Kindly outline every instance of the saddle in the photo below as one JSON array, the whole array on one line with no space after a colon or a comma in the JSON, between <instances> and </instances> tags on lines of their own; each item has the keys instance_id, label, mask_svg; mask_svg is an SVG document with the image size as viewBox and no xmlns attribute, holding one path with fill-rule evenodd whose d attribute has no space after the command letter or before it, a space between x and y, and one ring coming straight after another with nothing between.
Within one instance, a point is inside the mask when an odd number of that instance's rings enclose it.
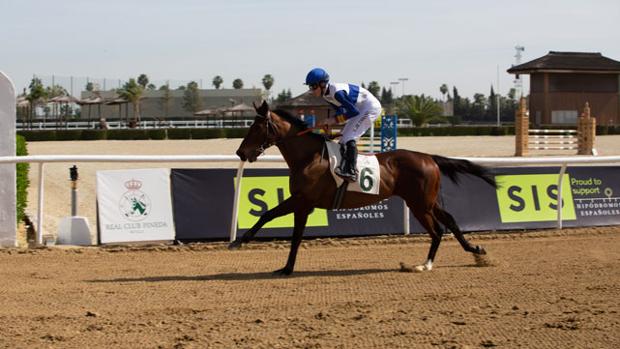
<instances>
[{"instance_id":1,"label":"saddle","mask_svg":"<svg viewBox=\"0 0 620 349\"><path fill-rule=\"evenodd\" d=\"M359 154L357 158L357 165L358 177L356 182L349 183L346 191L352 191L375 195L379 195L380 181L380 167L376 155L365 155ZM338 188L346 181L336 174L335 170L340 164L342 160L342 156L340 152L340 145L335 141L325 141L328 152L330 166L330 170Z\"/></svg>"}]
</instances>

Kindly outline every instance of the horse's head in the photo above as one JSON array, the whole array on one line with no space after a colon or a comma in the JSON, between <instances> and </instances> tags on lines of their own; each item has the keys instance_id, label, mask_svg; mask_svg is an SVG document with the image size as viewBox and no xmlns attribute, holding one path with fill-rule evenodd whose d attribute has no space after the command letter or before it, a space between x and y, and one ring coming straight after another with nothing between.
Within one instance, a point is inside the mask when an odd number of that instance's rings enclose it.
<instances>
[{"instance_id":1,"label":"horse's head","mask_svg":"<svg viewBox=\"0 0 620 349\"><path fill-rule=\"evenodd\" d=\"M273 116L266 101L263 101L261 105L257 107L254 103L254 107L257 113L256 117L247 134L244 138L236 153L242 161L254 162L266 149L273 145L281 139L280 128L277 124L277 120Z\"/></svg>"}]
</instances>

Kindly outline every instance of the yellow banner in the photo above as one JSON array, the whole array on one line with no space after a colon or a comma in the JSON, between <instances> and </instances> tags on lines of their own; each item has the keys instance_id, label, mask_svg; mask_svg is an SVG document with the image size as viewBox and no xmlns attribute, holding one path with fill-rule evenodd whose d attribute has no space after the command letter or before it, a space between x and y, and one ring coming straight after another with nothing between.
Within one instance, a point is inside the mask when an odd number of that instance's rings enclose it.
<instances>
[{"instance_id":1,"label":"yellow banner","mask_svg":"<svg viewBox=\"0 0 620 349\"><path fill-rule=\"evenodd\" d=\"M558 192L557 188L558 174L529 174L527 175L514 175L496 176L497 182L504 185L496 190L501 219L501 223L555 221L557 218ZM576 220L576 216L570 184L570 178L567 173L563 179L562 188L562 220Z\"/></svg>"},{"instance_id":2,"label":"yellow banner","mask_svg":"<svg viewBox=\"0 0 620 349\"><path fill-rule=\"evenodd\" d=\"M260 216L269 210L274 208L281 202L290 197L288 176L273 176L269 177L243 177L241 180L241 187L238 217L238 225L239 229L247 229L252 227L258 220ZM328 226L327 210L322 209L315 209L312 214L308 217L307 227ZM285 216L276 218L264 226L268 228L282 228L294 226L294 218L293 213Z\"/></svg>"}]
</instances>

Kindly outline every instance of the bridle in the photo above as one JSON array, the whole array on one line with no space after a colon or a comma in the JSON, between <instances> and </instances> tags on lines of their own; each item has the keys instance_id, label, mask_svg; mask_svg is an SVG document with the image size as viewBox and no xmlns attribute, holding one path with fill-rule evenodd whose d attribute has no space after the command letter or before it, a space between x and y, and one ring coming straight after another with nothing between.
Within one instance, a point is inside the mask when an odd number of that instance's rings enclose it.
<instances>
[{"instance_id":1,"label":"bridle","mask_svg":"<svg viewBox=\"0 0 620 349\"><path fill-rule=\"evenodd\" d=\"M268 111L266 116L258 114L257 113L256 117L261 119L265 119L266 121L267 130L265 135L265 139L263 142L256 150L258 152L257 157L264 153L265 150L270 147L284 142L287 138L283 137L277 141L277 133L276 131L277 127L272 120L271 115L271 111ZM317 129L323 129L326 133L328 130L327 124L322 126L310 128L299 132L294 135L294 137L302 136L307 133ZM325 158L326 144L324 141L323 146L321 153L321 158ZM274 134L274 138L270 140L270 130Z\"/></svg>"},{"instance_id":2,"label":"bridle","mask_svg":"<svg viewBox=\"0 0 620 349\"><path fill-rule=\"evenodd\" d=\"M282 142L282 140L275 140L275 138L270 140L269 137L270 131L271 129L275 136L277 135L276 131L276 127L271 118L271 111L268 111L266 116L261 115L257 113L257 117L266 119L267 127L267 131L265 135L265 139L263 143L257 148L258 155L262 154L266 149L278 143Z\"/></svg>"}]
</instances>

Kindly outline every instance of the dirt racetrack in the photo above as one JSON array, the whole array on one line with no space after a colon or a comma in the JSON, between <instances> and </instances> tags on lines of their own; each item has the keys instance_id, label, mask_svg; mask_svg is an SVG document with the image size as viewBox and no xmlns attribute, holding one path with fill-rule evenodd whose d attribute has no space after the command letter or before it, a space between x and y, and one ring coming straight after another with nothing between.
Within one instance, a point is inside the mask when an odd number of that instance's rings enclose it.
<instances>
[{"instance_id":1,"label":"dirt racetrack","mask_svg":"<svg viewBox=\"0 0 620 349\"><path fill-rule=\"evenodd\" d=\"M456 242L448 238L440 248L434 271L421 273L399 273L399 262L418 263L423 261L428 248L428 239L419 237L385 237L354 239L326 239L305 241L299 255L296 272L292 277L272 277L270 272L283 266L288 252L288 242L255 242L237 251L227 251L224 243L194 244L180 246L61 248L57 247L31 250L0 249L0 347L13 348L55 347L200 348L472 348L480 347L523 348L620 348L620 227L608 227L523 233L470 235L470 240L487 248L493 266L477 267L472 257L460 249Z\"/></svg>"}]
</instances>

